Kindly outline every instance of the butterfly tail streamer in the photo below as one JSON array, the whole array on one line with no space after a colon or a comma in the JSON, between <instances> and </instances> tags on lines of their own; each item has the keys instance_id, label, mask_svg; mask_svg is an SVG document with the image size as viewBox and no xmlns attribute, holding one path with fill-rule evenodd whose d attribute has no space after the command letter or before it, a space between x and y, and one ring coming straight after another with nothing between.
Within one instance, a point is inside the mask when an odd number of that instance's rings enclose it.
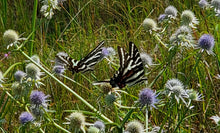
<instances>
[{"instance_id":1,"label":"butterfly tail streamer","mask_svg":"<svg viewBox=\"0 0 220 133\"><path fill-rule=\"evenodd\" d=\"M96 81L92 83L93 85L97 86L98 85L102 85L108 83L110 83L110 81Z\"/></svg>"}]
</instances>

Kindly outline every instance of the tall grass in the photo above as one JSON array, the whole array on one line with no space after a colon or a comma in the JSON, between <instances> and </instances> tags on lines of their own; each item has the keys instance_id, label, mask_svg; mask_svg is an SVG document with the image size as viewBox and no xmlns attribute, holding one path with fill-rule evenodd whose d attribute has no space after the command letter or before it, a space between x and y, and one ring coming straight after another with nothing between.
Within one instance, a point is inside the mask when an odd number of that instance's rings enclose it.
<instances>
[{"instance_id":1,"label":"tall grass","mask_svg":"<svg viewBox=\"0 0 220 133\"><path fill-rule=\"evenodd\" d=\"M70 113L80 111L86 116L86 123L92 123L99 119L103 120L106 125L106 132L122 132L126 127L128 122L137 119L143 124L145 123L146 114L145 109L139 109L137 104L139 91L145 88L150 88L161 94L157 97L161 100L156 109L148 110L148 121L147 125L149 132L154 126L158 126L166 132L217 132L216 126L210 119L210 117L219 113L219 93L220 81L217 74L220 74L220 57L219 38L220 40L219 27L220 19L216 17L211 9L207 10L201 9L198 5L198 1L160 1L152 0L148 1L140 0L89 1L84 0L80 1L74 1L68 0L64 2L60 9L55 11L52 19L46 19L40 12L41 2L24 0L16 1L10 1L3 0L0 4L1 10L0 11L1 19L0 36L3 36L4 31L8 29L13 29L19 32L23 37L32 36L24 46L19 50L6 49L3 45L0 46L0 69L3 73L4 79L4 88L0 88L0 129L4 132L18 132L22 128L28 132L65 132L70 131L65 119ZM107 59L97 64L94 71L85 73L75 73L73 76L71 72L66 71L64 77L60 76L56 77L50 74L54 65L55 54L63 50L75 59L81 59L87 55L101 40L105 40L105 47L111 46L115 49L119 46L124 47L128 52L128 42L131 41L135 43L140 50L150 54L155 65L147 69L148 84L140 84L130 87L126 87L121 89L127 93L121 92L117 102L122 107L115 105L106 105L104 97L108 94L103 94L103 90L99 87L91 85L93 81L102 80L111 78L119 66L109 65ZM50 112L46 112L45 118L40 127L30 125L24 128L19 122L19 115L30 107L29 92L26 99L16 99L13 94L12 84L15 82L14 73L18 70L25 71L25 67L32 54L36 54L40 57L41 63L40 65L45 73L40 81L44 84L37 88L33 83L30 90L40 90L50 95L49 108ZM163 46L170 43L169 38L180 25L180 16L182 11L187 9L192 10L200 22L196 29L193 30L193 35L197 41L201 35L205 33L213 34L215 41L215 46L214 48L215 56L211 56L205 53L199 53L199 49L191 49L183 50L179 47L169 50ZM183 102L177 103L175 97L168 98L163 92L165 84L170 78L177 78L183 82L185 87L196 90L204 96L203 101L190 103L195 106L192 110L186 107ZM157 20L158 16L163 13L165 8L171 4L179 10L177 19L170 23L159 24L159 27L167 27L162 34L151 34L143 30L142 25L143 20L147 17ZM4 54L10 52L9 57L5 58ZM74 80L68 80L65 76L72 78ZM1 43L4 44L4 40L0 37ZM118 64L118 59L113 61ZM86 131L90 126L86 125Z\"/></svg>"}]
</instances>

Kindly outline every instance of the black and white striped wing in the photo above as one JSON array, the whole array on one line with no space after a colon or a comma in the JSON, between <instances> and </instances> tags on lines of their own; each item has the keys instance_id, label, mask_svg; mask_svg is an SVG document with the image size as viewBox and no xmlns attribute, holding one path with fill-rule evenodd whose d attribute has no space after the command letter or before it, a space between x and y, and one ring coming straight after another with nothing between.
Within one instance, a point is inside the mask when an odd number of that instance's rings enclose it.
<instances>
[{"instance_id":1,"label":"black and white striped wing","mask_svg":"<svg viewBox=\"0 0 220 133\"><path fill-rule=\"evenodd\" d=\"M58 65L60 65L67 66L70 71L72 71L72 73L84 72L88 71L93 70L93 69L95 65L96 64L103 58L102 51L101 47L103 46L104 42L105 41L100 42L98 46L94 49L85 57L79 61L75 60L68 56L69 55L63 52L58 53L56 56L55 62L58 62L57 66Z\"/></svg>"},{"instance_id":2,"label":"black and white striped wing","mask_svg":"<svg viewBox=\"0 0 220 133\"><path fill-rule=\"evenodd\" d=\"M122 88L126 86L126 85L131 86L143 81L143 80L147 80L144 77L144 69L142 61L140 57L140 55L137 48L134 43L130 42L129 45L129 54L125 53L123 49L124 48L118 47L118 48L120 63L120 67L118 71L116 73L112 79L111 77L110 83L112 86L113 87L117 87Z\"/></svg>"},{"instance_id":3,"label":"black and white striped wing","mask_svg":"<svg viewBox=\"0 0 220 133\"><path fill-rule=\"evenodd\" d=\"M102 49L102 47L104 43L104 41L100 42L98 46L90 52L87 56L80 60L76 67L77 69L77 71L85 72L88 71L93 70L95 65L103 58Z\"/></svg>"}]
</instances>

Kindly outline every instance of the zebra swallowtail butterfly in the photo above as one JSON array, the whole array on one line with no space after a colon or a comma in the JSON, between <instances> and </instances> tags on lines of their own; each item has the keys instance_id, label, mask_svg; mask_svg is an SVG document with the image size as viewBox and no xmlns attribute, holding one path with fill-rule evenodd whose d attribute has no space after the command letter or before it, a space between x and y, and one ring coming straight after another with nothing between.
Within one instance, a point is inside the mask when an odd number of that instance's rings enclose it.
<instances>
[{"instance_id":1,"label":"zebra swallowtail butterfly","mask_svg":"<svg viewBox=\"0 0 220 133\"><path fill-rule=\"evenodd\" d=\"M98 46L89 53L89 54L79 61L71 58L72 57L69 57L67 53L61 52L56 55L55 63L56 62L57 64L55 65L67 66L70 71L72 71L73 75L74 73L83 72L92 71L94 68L95 64L96 64L103 59L102 48L103 43L104 45L104 41L101 41Z\"/></svg>"},{"instance_id":2,"label":"zebra swallowtail butterfly","mask_svg":"<svg viewBox=\"0 0 220 133\"><path fill-rule=\"evenodd\" d=\"M141 82L145 80L147 80L148 79L144 77L145 72L144 71L144 67L141 59L140 54L137 48L133 42L130 42L129 45L129 53L126 53L122 47L118 46L118 50L120 62L120 66L119 69L109 81L102 81L94 83L94 85L98 85L104 83L110 83L110 84L113 88L116 87L122 88L126 86L126 85L131 86Z\"/></svg>"}]
</instances>

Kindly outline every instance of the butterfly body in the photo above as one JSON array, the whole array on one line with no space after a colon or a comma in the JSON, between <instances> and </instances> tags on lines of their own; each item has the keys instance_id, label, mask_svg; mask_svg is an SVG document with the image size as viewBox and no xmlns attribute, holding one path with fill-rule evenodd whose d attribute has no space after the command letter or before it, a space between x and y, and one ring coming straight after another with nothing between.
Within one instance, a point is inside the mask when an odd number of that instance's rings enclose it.
<instances>
[{"instance_id":1,"label":"butterfly body","mask_svg":"<svg viewBox=\"0 0 220 133\"><path fill-rule=\"evenodd\" d=\"M74 59L73 59L67 55L68 54L62 52L57 54L56 57L57 63L58 61L60 66L61 65L67 66L67 68L71 71L72 71L73 75L75 73L91 71L94 69L95 64L96 64L103 58L102 49L103 48L101 48L104 43L104 41L103 41L93 50L85 57L79 61Z\"/></svg>"}]
</instances>

